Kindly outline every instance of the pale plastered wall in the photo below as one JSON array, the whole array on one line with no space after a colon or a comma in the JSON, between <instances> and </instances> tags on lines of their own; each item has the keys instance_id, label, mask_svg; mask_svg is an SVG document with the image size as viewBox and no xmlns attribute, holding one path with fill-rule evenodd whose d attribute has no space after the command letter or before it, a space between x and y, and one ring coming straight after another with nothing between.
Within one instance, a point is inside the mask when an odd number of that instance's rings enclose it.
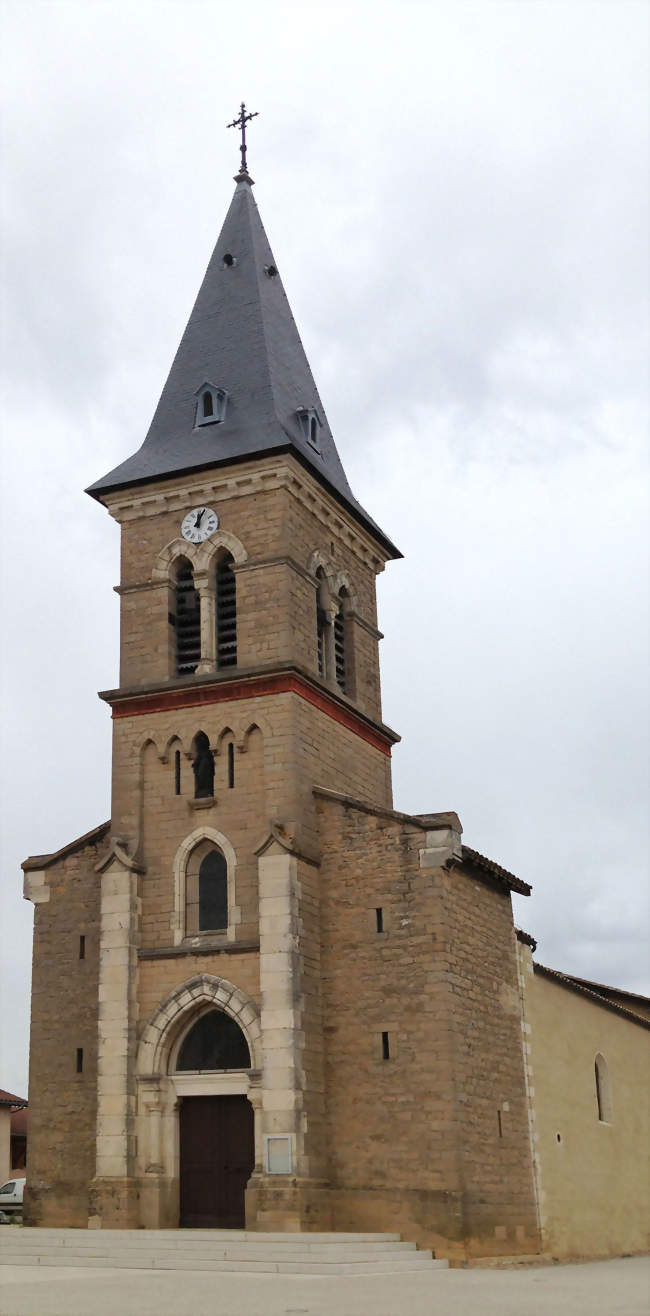
<instances>
[{"instance_id":1,"label":"pale plastered wall","mask_svg":"<svg viewBox=\"0 0 650 1316\"><path fill-rule=\"evenodd\" d=\"M534 972L527 949L523 957L534 1129L544 1250L557 1258L611 1256L647 1250L650 1213L649 1117L650 1067L650 1031ZM613 1116L611 1123L599 1122L594 1072L596 1054L605 1056L611 1081Z\"/></svg>"}]
</instances>

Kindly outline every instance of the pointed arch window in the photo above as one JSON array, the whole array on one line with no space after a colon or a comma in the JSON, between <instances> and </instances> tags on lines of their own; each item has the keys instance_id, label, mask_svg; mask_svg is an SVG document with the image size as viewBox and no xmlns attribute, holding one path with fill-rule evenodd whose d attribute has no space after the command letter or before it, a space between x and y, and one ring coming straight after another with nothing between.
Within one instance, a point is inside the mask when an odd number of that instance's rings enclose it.
<instances>
[{"instance_id":1,"label":"pointed arch window","mask_svg":"<svg viewBox=\"0 0 650 1316\"><path fill-rule=\"evenodd\" d=\"M215 585L216 591L216 654L218 670L235 666L237 662L237 627L236 578L233 568L234 560L231 554L226 553L218 560Z\"/></svg>"},{"instance_id":2,"label":"pointed arch window","mask_svg":"<svg viewBox=\"0 0 650 1316\"><path fill-rule=\"evenodd\" d=\"M243 1032L233 1018L218 1010L211 1010L201 1016L187 1034L181 1046L176 1066L177 1071L210 1071L251 1068L250 1050Z\"/></svg>"},{"instance_id":3,"label":"pointed arch window","mask_svg":"<svg viewBox=\"0 0 650 1316\"><path fill-rule=\"evenodd\" d=\"M201 656L200 613L200 596L194 585L194 579L191 564L184 558L179 562L176 574L175 589L174 612L170 614L170 622L175 626L175 666L177 675L185 675L195 672Z\"/></svg>"},{"instance_id":4,"label":"pointed arch window","mask_svg":"<svg viewBox=\"0 0 650 1316\"><path fill-rule=\"evenodd\" d=\"M228 882L228 865L225 855L216 845L205 842L190 857L186 874L185 911L185 935L191 938L203 933L222 934L227 932L229 919Z\"/></svg>"}]
</instances>

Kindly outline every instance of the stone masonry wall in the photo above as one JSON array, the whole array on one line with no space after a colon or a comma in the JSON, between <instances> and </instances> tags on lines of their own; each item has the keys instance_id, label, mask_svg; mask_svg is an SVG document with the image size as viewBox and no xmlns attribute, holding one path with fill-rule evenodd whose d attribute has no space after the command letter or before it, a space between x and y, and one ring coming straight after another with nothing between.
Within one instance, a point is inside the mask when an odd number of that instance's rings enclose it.
<instances>
[{"instance_id":1,"label":"stone masonry wall","mask_svg":"<svg viewBox=\"0 0 650 1316\"><path fill-rule=\"evenodd\" d=\"M26 1224L86 1227L88 1212L88 1185L95 1172L95 1143L98 989L99 877L94 870L102 845L89 844L47 869L45 874L50 891L50 900L35 905L31 1018L29 1098L30 1122L27 1159ZM77 1048L83 1048L83 1073L77 1073ZM85 958L79 959L80 936L85 936Z\"/></svg>"},{"instance_id":2,"label":"stone masonry wall","mask_svg":"<svg viewBox=\"0 0 650 1316\"><path fill-rule=\"evenodd\" d=\"M321 875L322 971L326 1093L332 1210L335 1229L396 1229L447 1256L461 1258L482 1253L536 1251L538 1246L525 1104L520 1017L516 1012L516 971L510 897L458 869L422 868L419 852L426 846L425 829L414 821L364 811L321 797L318 801L324 847ZM377 908L382 910L383 931L377 931ZM387 1034L389 1058L384 1058L383 1034ZM498 1110L502 1111L502 1138L499 1134Z\"/></svg>"}]
</instances>

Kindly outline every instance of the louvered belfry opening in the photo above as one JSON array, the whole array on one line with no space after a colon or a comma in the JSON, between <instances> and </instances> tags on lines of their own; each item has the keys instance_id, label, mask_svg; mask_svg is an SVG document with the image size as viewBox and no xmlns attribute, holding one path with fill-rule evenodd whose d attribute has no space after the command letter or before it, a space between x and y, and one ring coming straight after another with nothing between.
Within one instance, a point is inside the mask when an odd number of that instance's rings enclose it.
<instances>
[{"instance_id":1,"label":"louvered belfry opening","mask_svg":"<svg viewBox=\"0 0 650 1316\"><path fill-rule=\"evenodd\" d=\"M237 662L236 578L232 568L233 558L228 553L219 560L216 573L216 636L217 668L221 669L235 666Z\"/></svg>"},{"instance_id":2,"label":"louvered belfry opening","mask_svg":"<svg viewBox=\"0 0 650 1316\"><path fill-rule=\"evenodd\" d=\"M323 569L319 567L316 574L319 584L316 595L316 614L317 636L317 655L318 673L320 677L324 677L325 673L325 637L326 615L323 608L321 596L325 579Z\"/></svg>"},{"instance_id":3,"label":"louvered belfry opening","mask_svg":"<svg viewBox=\"0 0 650 1316\"><path fill-rule=\"evenodd\" d=\"M345 619L344 610L347 593L343 588L339 596L340 605L334 620L334 645L336 681L342 691L346 691L346 652Z\"/></svg>"},{"instance_id":4,"label":"louvered belfry opening","mask_svg":"<svg viewBox=\"0 0 650 1316\"><path fill-rule=\"evenodd\" d=\"M183 675L195 672L201 656L200 611L200 597L194 586L193 572L190 563L183 560L179 566L176 577L175 596L175 614L173 619L176 633L176 675Z\"/></svg>"}]
</instances>

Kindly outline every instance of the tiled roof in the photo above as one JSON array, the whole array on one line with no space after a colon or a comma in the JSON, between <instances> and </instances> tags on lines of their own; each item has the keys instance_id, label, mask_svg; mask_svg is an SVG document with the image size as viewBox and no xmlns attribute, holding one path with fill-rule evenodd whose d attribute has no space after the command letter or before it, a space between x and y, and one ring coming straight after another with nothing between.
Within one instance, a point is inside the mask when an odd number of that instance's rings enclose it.
<instances>
[{"instance_id":1,"label":"tiled roof","mask_svg":"<svg viewBox=\"0 0 650 1316\"><path fill-rule=\"evenodd\" d=\"M633 1022L650 1030L650 1021L639 1014L615 1003L599 993L581 985L579 981L559 971L551 969L534 961L533 967L535 972L580 995L605 1008L613 1011Z\"/></svg>"},{"instance_id":2,"label":"tiled roof","mask_svg":"<svg viewBox=\"0 0 650 1316\"><path fill-rule=\"evenodd\" d=\"M24 1099L8 1092L0 1089L0 1106L26 1106L28 1102Z\"/></svg>"},{"instance_id":3,"label":"tiled roof","mask_svg":"<svg viewBox=\"0 0 650 1316\"><path fill-rule=\"evenodd\" d=\"M462 856L464 861L481 871L487 873L497 881L519 894L527 896L531 894L532 887L493 861L467 846L462 845Z\"/></svg>"}]
</instances>

